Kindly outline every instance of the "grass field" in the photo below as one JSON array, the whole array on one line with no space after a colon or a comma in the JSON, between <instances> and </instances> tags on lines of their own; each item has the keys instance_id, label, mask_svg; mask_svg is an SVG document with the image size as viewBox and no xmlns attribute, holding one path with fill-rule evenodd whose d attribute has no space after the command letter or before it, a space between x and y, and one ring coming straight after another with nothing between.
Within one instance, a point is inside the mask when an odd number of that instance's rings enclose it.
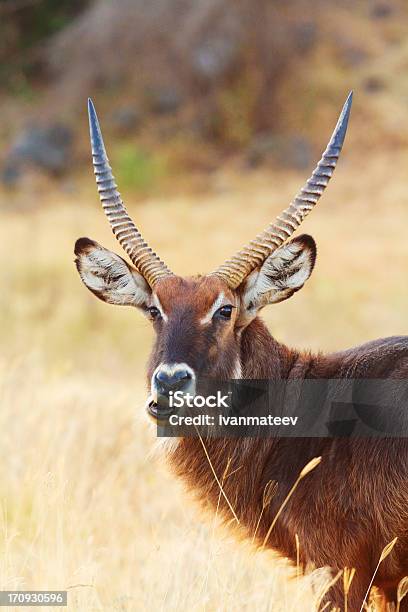
<instances>
[{"instance_id":1,"label":"grass field","mask_svg":"<svg viewBox=\"0 0 408 612\"><path fill-rule=\"evenodd\" d=\"M153 335L147 322L135 311L103 305L82 287L73 264L74 239L85 234L118 251L98 203L90 171L89 180L72 195L53 192L13 196L1 193L0 234L1 285L0 298L1 344L0 367L0 589L69 589L69 610L178 610L214 610L305 611L315 609L310 582L324 583L323 575L289 579L290 571L282 562L238 544L211 519L203 518L154 452L154 434L143 415L145 395L144 367ZM288 344L316 350L338 349L380 336L408 333L408 240L408 183L406 175L408 156L372 151L364 158L344 157L326 196L302 228L317 239L319 260L307 286L289 301L269 308L263 313L274 335ZM128 196L129 209L146 236L173 270L180 273L207 272L258 231L291 199L306 177L291 173L256 173L239 175L225 171L211 178L206 194L151 198L134 206Z\"/></svg>"}]
</instances>

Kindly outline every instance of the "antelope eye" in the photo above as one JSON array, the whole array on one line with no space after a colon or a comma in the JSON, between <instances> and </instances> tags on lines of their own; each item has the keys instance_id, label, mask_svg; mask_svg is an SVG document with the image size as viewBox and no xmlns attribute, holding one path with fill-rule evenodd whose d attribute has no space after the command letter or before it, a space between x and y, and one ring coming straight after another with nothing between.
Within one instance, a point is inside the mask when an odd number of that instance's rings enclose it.
<instances>
[{"instance_id":1,"label":"antelope eye","mask_svg":"<svg viewBox=\"0 0 408 612\"><path fill-rule=\"evenodd\" d=\"M231 305L226 305L224 306L223 306L217 310L214 316L218 318L226 319L230 319L232 314L232 311L234 307Z\"/></svg>"},{"instance_id":2,"label":"antelope eye","mask_svg":"<svg viewBox=\"0 0 408 612\"><path fill-rule=\"evenodd\" d=\"M158 308L154 306L148 308L148 313L149 311L150 316L153 320L157 320L160 316L160 312Z\"/></svg>"}]
</instances>

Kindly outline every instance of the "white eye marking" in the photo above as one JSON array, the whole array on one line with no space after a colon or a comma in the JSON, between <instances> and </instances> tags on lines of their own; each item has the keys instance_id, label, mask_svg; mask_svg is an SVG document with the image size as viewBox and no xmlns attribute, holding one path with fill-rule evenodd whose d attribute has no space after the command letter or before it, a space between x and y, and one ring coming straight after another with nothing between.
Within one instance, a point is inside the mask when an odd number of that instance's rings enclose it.
<instances>
[{"instance_id":1,"label":"white eye marking","mask_svg":"<svg viewBox=\"0 0 408 612\"><path fill-rule=\"evenodd\" d=\"M166 322L168 321L168 317L164 312L163 308L156 294L153 294L153 300L154 304L158 309L163 320Z\"/></svg>"},{"instance_id":2,"label":"white eye marking","mask_svg":"<svg viewBox=\"0 0 408 612\"><path fill-rule=\"evenodd\" d=\"M218 309L222 306L224 299L224 294L225 293L221 292L216 299L212 305L208 312L200 321L201 325L205 325L211 322L213 316Z\"/></svg>"}]
</instances>

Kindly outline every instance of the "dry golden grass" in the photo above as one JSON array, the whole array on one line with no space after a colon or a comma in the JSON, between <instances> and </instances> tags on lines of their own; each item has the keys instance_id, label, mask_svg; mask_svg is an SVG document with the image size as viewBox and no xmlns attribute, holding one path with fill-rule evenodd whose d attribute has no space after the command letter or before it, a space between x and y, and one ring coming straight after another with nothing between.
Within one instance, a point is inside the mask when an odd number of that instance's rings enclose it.
<instances>
[{"instance_id":1,"label":"dry golden grass","mask_svg":"<svg viewBox=\"0 0 408 612\"><path fill-rule=\"evenodd\" d=\"M78 236L89 235L111 248L117 249L97 202L90 173L86 186L73 196L57 194L39 195L35 206L27 207L28 195L5 205L10 196L2 193L0 256L2 264L0 303L1 336L0 377L0 588L69 589L70 610L214 610L313 611L312 578L288 580L288 567L235 541L217 527L215 518L205 522L195 508L186 503L186 494L153 453L154 435L144 418L144 367L152 337L148 323L135 311L102 305L81 286L73 264L73 242ZM289 344L324 350L338 349L379 336L408 333L407 311L408 225L407 154L394 155L370 152L365 159L345 155L325 198L303 227L317 239L319 251L316 269L306 288L289 301L265 310L265 317L276 336ZM305 178L292 173L237 175L221 173L212 179L206 195L150 200L129 208L147 237L176 272L208 271L254 234L284 206Z\"/></svg>"}]
</instances>

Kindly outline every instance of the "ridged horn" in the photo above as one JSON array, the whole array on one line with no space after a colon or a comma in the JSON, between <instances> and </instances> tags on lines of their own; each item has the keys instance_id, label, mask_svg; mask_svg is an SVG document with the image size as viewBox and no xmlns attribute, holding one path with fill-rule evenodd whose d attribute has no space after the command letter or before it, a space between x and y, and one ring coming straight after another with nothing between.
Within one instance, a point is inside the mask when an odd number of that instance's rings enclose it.
<instances>
[{"instance_id":1,"label":"ridged horn","mask_svg":"<svg viewBox=\"0 0 408 612\"><path fill-rule=\"evenodd\" d=\"M213 274L223 279L233 289L237 288L250 272L261 265L269 255L287 240L296 230L316 204L323 193L335 169L343 144L347 128L352 102L352 93L351 91L343 107L343 108L332 136L322 157L310 178L289 206L261 233L235 255L220 266Z\"/></svg>"},{"instance_id":2,"label":"ridged horn","mask_svg":"<svg viewBox=\"0 0 408 612\"><path fill-rule=\"evenodd\" d=\"M88 98L88 111L91 143L94 171L98 190L102 206L111 226L113 233L133 263L148 283L151 288L163 277L173 274L147 244L129 216L119 193L106 152L96 112L92 100Z\"/></svg>"}]
</instances>

